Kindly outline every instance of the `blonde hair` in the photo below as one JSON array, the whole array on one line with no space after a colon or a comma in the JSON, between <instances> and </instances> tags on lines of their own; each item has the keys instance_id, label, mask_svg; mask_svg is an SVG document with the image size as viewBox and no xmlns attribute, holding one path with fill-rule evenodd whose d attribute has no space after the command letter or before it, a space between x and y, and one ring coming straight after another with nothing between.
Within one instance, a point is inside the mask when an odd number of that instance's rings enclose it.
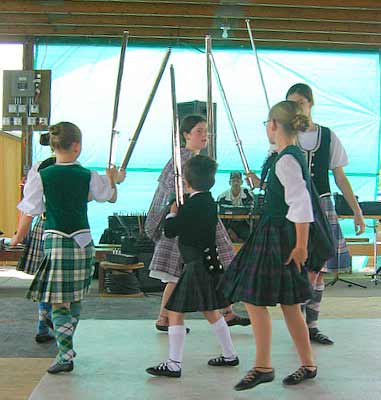
<instances>
[{"instance_id":1,"label":"blonde hair","mask_svg":"<svg viewBox=\"0 0 381 400\"><path fill-rule=\"evenodd\" d=\"M283 128L286 134L290 136L296 136L299 131L306 131L309 125L309 119L304 115L302 110L299 105L295 102L291 101L283 101L278 103L271 108L269 115L269 120L276 120Z\"/></svg>"},{"instance_id":2,"label":"blonde hair","mask_svg":"<svg viewBox=\"0 0 381 400\"><path fill-rule=\"evenodd\" d=\"M61 122L56 124L49 127L50 141L50 146L55 150L69 150L73 143L81 143L82 134L79 128L75 124L68 122Z\"/></svg>"}]
</instances>

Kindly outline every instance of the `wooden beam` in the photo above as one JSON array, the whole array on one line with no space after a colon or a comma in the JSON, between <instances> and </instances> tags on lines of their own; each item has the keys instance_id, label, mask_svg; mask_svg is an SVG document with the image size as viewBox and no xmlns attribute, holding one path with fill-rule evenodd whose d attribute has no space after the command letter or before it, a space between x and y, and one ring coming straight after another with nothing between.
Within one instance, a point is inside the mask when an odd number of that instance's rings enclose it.
<instances>
[{"instance_id":1,"label":"wooden beam","mask_svg":"<svg viewBox=\"0 0 381 400\"><path fill-rule=\"evenodd\" d=\"M139 15L173 16L181 17L185 15L209 18L213 17L239 19L250 17L298 19L317 19L328 20L376 22L381 23L381 7L369 10L363 8L351 9L329 8L309 7L311 8L253 5L233 5L202 4L171 2L141 2L135 1L131 2L97 1L79 1L67 0L58 2L22 0L15 1L3 0L0 4L0 12L36 13L89 14L94 15L99 14L118 15L122 14Z\"/></svg>"},{"instance_id":2,"label":"wooden beam","mask_svg":"<svg viewBox=\"0 0 381 400\"><path fill-rule=\"evenodd\" d=\"M379 50L378 46L367 45L347 43L338 43L332 42L328 43L292 41L261 40L256 42L258 48L288 49L319 50L335 49L339 50L356 51L368 51ZM201 42L199 39L180 39L176 41L172 38L148 37L134 37L133 40L135 45L154 45L166 47L179 45L184 46L189 46L192 48L204 48L204 38ZM249 41L226 41L222 40L214 40L214 48L251 49ZM0 43L9 43L22 44L25 39L23 36L16 36L2 35L0 32ZM78 37L64 37L65 41L70 43L70 38L74 40ZM92 38L86 37L84 39L90 39ZM56 38L62 38L60 35Z\"/></svg>"},{"instance_id":3,"label":"wooden beam","mask_svg":"<svg viewBox=\"0 0 381 400\"><path fill-rule=\"evenodd\" d=\"M190 29L205 29L214 28L219 29L224 23L228 26L231 32L237 30L246 31L246 25L244 20L225 21L222 19L197 19L185 16L181 18L169 17L116 16L83 15L41 14L0 14L0 25L16 27L17 26L31 26L35 25L40 26L63 27L69 26L84 27L111 27L123 29L128 28L135 28L160 27L170 29L176 29L180 27ZM300 32L327 33L370 34L381 35L381 28L379 24L350 23L342 22L302 21L263 19L259 20L255 19L250 22L254 32L267 31Z\"/></svg>"},{"instance_id":4,"label":"wooden beam","mask_svg":"<svg viewBox=\"0 0 381 400\"><path fill-rule=\"evenodd\" d=\"M294 7L303 7L326 8L330 9L334 8L349 9L381 9L379 0L259 0L256 5L267 6ZM140 0L139 3L157 3L161 4L166 3L172 4L181 3L190 3L204 5L221 5L222 1L218 0L179 0L175 1L167 0L158 0L154 1L144 0ZM234 2L230 1L235 5L244 6L253 6L253 0L239 0ZM130 2L130 0L110 0L110 1L122 3ZM105 1L103 0L72 0L75 1L85 2L92 1ZM227 0L224 4L230 4Z\"/></svg>"},{"instance_id":5,"label":"wooden beam","mask_svg":"<svg viewBox=\"0 0 381 400\"><path fill-rule=\"evenodd\" d=\"M255 37L256 41L300 42L307 43L311 42L325 44L334 43L338 43L377 47L381 47L381 36L377 35L345 34L297 32L280 32L268 31L266 32L256 32ZM18 35L22 34L26 36L85 37L120 37L121 31L119 27L101 27L43 26L10 26L8 27L0 26L0 35ZM206 34L211 34L214 40L222 40L220 29L185 29L181 28L175 29L167 29L159 27L150 27L146 28L129 28L130 38L164 38L176 40L190 39L194 40L203 41ZM229 39L224 42L239 41L248 42L248 36L246 31L234 31L229 33Z\"/></svg>"}]
</instances>

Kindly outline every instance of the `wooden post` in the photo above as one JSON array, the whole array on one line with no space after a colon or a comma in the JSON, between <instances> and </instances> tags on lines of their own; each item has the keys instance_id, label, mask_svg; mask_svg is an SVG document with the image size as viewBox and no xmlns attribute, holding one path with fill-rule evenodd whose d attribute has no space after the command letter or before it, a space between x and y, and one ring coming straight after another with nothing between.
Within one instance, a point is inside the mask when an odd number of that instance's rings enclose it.
<instances>
[{"instance_id":1,"label":"wooden post","mask_svg":"<svg viewBox=\"0 0 381 400\"><path fill-rule=\"evenodd\" d=\"M33 128L28 125L26 115L22 119L22 175L26 176L28 172L32 165L32 146ZM23 44L23 70L34 70L34 42L33 38L26 38Z\"/></svg>"}]
</instances>

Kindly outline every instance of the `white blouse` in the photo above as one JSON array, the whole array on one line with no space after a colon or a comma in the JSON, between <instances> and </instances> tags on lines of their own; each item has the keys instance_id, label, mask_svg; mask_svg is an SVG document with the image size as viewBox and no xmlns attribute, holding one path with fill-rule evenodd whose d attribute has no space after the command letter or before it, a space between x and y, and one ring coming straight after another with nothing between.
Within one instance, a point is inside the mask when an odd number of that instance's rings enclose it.
<instances>
[{"instance_id":1,"label":"white blouse","mask_svg":"<svg viewBox=\"0 0 381 400\"><path fill-rule=\"evenodd\" d=\"M17 208L22 212L33 217L37 216L46 211L45 207L42 181L38 169L40 163L37 163L32 167L27 176L26 183L24 187L24 197L18 205ZM113 197L115 189L112 188L107 176L103 175L99 175L96 171L91 171L88 200L90 201L95 200L99 202L105 202L109 200ZM73 237L80 246L83 247L90 243L92 239L91 238L90 231L83 233L85 231L81 230L82 233L77 233L75 232L71 235L61 234L64 236ZM58 163L56 165L72 165L75 163Z\"/></svg>"},{"instance_id":2,"label":"white blouse","mask_svg":"<svg viewBox=\"0 0 381 400\"><path fill-rule=\"evenodd\" d=\"M297 160L291 154L286 154L279 159L275 166L275 173L281 183L284 187L285 197L285 201L289 208L286 218L292 222L297 223L305 223L314 221L313 212L310 194L306 186L306 182L303 178L302 169Z\"/></svg>"}]
</instances>

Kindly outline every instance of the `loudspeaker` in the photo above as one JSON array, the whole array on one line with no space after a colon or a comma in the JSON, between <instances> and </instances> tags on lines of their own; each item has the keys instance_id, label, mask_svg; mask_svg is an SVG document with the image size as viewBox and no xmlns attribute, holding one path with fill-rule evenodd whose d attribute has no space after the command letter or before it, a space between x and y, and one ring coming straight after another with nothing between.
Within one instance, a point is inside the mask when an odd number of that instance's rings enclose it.
<instances>
[{"instance_id":1,"label":"loudspeaker","mask_svg":"<svg viewBox=\"0 0 381 400\"><path fill-rule=\"evenodd\" d=\"M149 266L153 255L153 251L149 253L138 253L139 261L144 263L144 267L136 271L140 287L143 292L159 292L164 290L165 286L159 279L151 278L149 275Z\"/></svg>"},{"instance_id":2,"label":"loudspeaker","mask_svg":"<svg viewBox=\"0 0 381 400\"><path fill-rule=\"evenodd\" d=\"M206 120L207 116L207 103L202 101L194 100L194 101L178 103L178 112L180 123L187 116L193 114L202 115ZM217 155L216 139L217 129L216 122L217 104L213 102L213 115L214 119L213 123L214 129L214 136L214 147ZM199 154L208 155L208 151L209 145L204 149Z\"/></svg>"}]
</instances>

